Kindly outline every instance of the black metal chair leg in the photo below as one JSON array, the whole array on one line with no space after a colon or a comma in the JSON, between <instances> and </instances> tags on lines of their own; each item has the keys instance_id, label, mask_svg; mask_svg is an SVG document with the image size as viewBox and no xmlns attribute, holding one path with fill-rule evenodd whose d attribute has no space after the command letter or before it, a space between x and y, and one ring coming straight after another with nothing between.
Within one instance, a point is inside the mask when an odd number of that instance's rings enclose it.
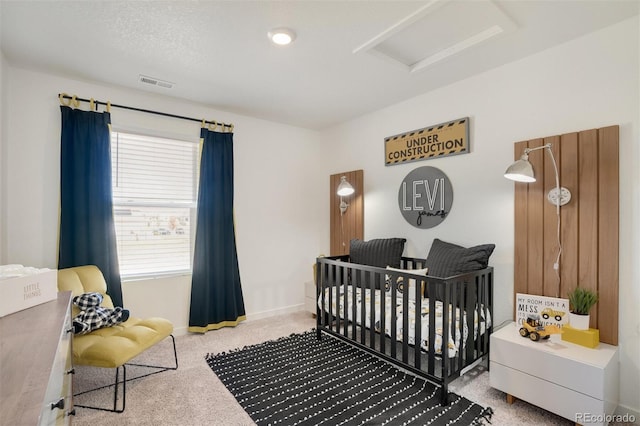
<instances>
[{"instance_id":1,"label":"black metal chair leg","mask_svg":"<svg viewBox=\"0 0 640 426\"><path fill-rule=\"evenodd\" d=\"M114 401L113 410L108 410L113 412L120 413L124 412L126 401L126 381L127 383L126 374L126 365L122 365L123 373L123 378L122 385L123 389L122 404L122 409L120 410L117 409L118 389L118 384L119 368L116 368L116 376L114 392Z\"/></svg>"},{"instance_id":2,"label":"black metal chair leg","mask_svg":"<svg viewBox=\"0 0 640 426\"><path fill-rule=\"evenodd\" d=\"M169 335L172 339L175 364L175 366L173 367L160 366L143 364L131 363L127 363L126 365L143 367L152 368L158 369L159 370L141 376L137 376L129 380L133 380L155 374L165 371L170 370L176 370L178 367L178 363L177 352L175 343L175 339L173 335Z\"/></svg>"},{"instance_id":3,"label":"black metal chair leg","mask_svg":"<svg viewBox=\"0 0 640 426\"><path fill-rule=\"evenodd\" d=\"M116 372L115 383L88 390L73 395L76 396L95 391L112 386L114 386L114 398L113 409L93 406L74 404L75 407L85 408L111 412L120 413L124 412L126 405L126 385L127 381L135 380L155 374L170 370L177 370L178 366L177 349L176 351L175 337L171 335L174 356L175 366L171 367L149 365L143 364L127 363L121 366L123 374L123 380L119 382L119 373L120 367L116 367ZM126 365L159 369L153 372L127 379L126 372ZM117 409L118 391L118 386L121 382L122 386L122 405L121 409Z\"/></svg>"}]
</instances>

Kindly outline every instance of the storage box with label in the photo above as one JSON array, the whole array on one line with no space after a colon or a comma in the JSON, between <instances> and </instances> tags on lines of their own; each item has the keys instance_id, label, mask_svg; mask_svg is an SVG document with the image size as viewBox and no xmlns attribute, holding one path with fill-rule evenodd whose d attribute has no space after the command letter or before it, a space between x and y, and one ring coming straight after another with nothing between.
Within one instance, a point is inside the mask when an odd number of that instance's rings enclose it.
<instances>
[{"instance_id":1,"label":"storage box with label","mask_svg":"<svg viewBox=\"0 0 640 426\"><path fill-rule=\"evenodd\" d=\"M57 270L41 269L29 267L25 267L21 265L2 265L0 268L0 317L2 317L27 308L56 299L57 295Z\"/></svg>"}]
</instances>

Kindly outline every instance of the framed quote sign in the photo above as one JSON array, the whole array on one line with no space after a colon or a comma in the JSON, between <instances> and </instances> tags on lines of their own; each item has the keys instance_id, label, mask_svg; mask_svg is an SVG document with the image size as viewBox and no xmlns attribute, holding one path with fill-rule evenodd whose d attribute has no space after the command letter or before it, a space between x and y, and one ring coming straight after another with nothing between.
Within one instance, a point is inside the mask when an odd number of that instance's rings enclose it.
<instances>
[{"instance_id":1,"label":"framed quote sign","mask_svg":"<svg viewBox=\"0 0 640 426\"><path fill-rule=\"evenodd\" d=\"M448 178L441 170L434 167L424 166L413 170L405 177L400 186L398 194L398 203L401 214L410 224L418 228L425 229L434 227L443 222L451 211L453 200L453 191L451 183Z\"/></svg>"},{"instance_id":2,"label":"framed quote sign","mask_svg":"<svg viewBox=\"0 0 640 426\"><path fill-rule=\"evenodd\" d=\"M555 298L528 294L516 293L516 307L515 311L516 317L516 323L519 327L529 317L533 317L539 320L542 325L547 325L554 324L560 327L568 323L569 302L568 299Z\"/></svg>"},{"instance_id":3,"label":"framed quote sign","mask_svg":"<svg viewBox=\"0 0 640 426\"><path fill-rule=\"evenodd\" d=\"M396 135L385 138L385 165L393 165L407 162L432 159L447 156L469 153L469 118L466 117Z\"/></svg>"}]
</instances>

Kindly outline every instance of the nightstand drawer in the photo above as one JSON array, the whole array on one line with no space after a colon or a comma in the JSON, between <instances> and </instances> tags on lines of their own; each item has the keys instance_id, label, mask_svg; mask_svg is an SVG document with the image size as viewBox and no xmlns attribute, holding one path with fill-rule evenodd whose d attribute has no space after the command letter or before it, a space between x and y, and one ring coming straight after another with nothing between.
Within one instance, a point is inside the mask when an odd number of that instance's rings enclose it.
<instances>
[{"instance_id":1,"label":"nightstand drawer","mask_svg":"<svg viewBox=\"0 0 640 426\"><path fill-rule=\"evenodd\" d=\"M545 409L570 420L577 422L576 416L581 414L600 414L613 412L615 405L606 406L606 402L572 390L559 385L502 365L494 362L490 362L490 386L508 393L522 400ZM594 423L589 426L604 426L606 423Z\"/></svg>"}]
</instances>

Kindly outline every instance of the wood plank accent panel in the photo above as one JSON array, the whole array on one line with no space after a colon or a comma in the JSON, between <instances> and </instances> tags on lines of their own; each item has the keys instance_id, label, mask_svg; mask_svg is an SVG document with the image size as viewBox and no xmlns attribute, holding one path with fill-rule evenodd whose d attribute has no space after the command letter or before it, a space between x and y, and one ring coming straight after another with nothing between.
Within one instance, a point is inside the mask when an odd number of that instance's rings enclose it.
<instances>
[{"instance_id":1,"label":"wood plank accent panel","mask_svg":"<svg viewBox=\"0 0 640 426\"><path fill-rule=\"evenodd\" d=\"M556 207L547 201L547 193L556 186L552 160L545 149L529 153L529 160L533 166L537 181L533 183L515 183L514 205L514 292L566 298L568 292L577 286L597 291L600 299L596 307L592 309L590 327L599 329L601 342L618 345L619 215L619 126L606 127L515 143L514 158L519 159L527 147L532 148L550 143L559 169L560 185L570 190L572 196L570 203L560 208L562 253L558 272L553 267L558 254Z\"/></svg>"},{"instance_id":2,"label":"wood plank accent panel","mask_svg":"<svg viewBox=\"0 0 640 426\"><path fill-rule=\"evenodd\" d=\"M616 125L608 128L599 129L598 141L599 145L598 167L599 171L598 188L599 199L598 248L599 253L607 253L607 256L600 256L599 261L598 278L599 302L597 306L598 320L598 326L601 335L617 337L614 344L617 344L618 329L619 275L619 226L618 222L619 214L619 174L618 170L619 156L619 129Z\"/></svg>"},{"instance_id":3,"label":"wood plank accent panel","mask_svg":"<svg viewBox=\"0 0 640 426\"><path fill-rule=\"evenodd\" d=\"M363 181L363 170L358 170L354 171L346 172L335 174L330 176L330 256L349 254L349 244L350 240L355 238L360 239L364 239L364 204ZM349 205L345 213L341 214L339 206L341 201L341 197L337 195L337 189L343 175L347 181L352 185L355 191L353 195L342 197Z\"/></svg>"}]
</instances>

